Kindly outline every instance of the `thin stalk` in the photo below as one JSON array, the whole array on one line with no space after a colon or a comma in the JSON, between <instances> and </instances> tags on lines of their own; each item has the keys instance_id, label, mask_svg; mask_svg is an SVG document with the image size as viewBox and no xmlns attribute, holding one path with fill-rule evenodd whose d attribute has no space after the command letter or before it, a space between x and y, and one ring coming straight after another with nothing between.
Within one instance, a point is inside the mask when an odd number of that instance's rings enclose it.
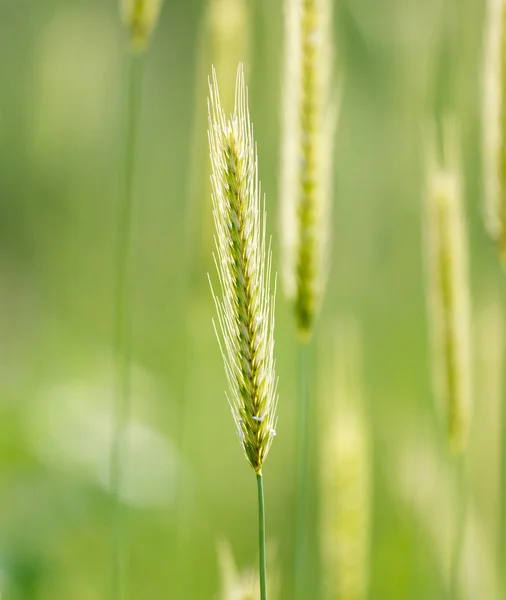
<instances>
[{"instance_id":1,"label":"thin stalk","mask_svg":"<svg viewBox=\"0 0 506 600\"><path fill-rule=\"evenodd\" d=\"M120 187L117 239L116 274L114 297L115 314L114 333L114 351L117 362L114 419L110 460L110 473L113 502L113 522L111 600L122 600L125 596L125 570L126 556L125 523L121 495L127 459L127 428L130 416L131 402L130 375L131 351L131 339L129 322L130 314L130 275L131 253L131 233L133 205L133 185L136 157L137 134L141 95L142 58L132 54L129 60L129 71L127 81L127 94L124 153Z\"/></svg>"},{"instance_id":2,"label":"thin stalk","mask_svg":"<svg viewBox=\"0 0 506 600\"><path fill-rule=\"evenodd\" d=\"M458 600L460 596L459 591L459 579L463 546L465 535L467 507L466 496L465 461L463 454L455 458L456 490L456 505L454 535L450 568L450 596L452 600Z\"/></svg>"},{"instance_id":3,"label":"thin stalk","mask_svg":"<svg viewBox=\"0 0 506 600\"><path fill-rule=\"evenodd\" d=\"M299 398L298 421L298 438L297 463L299 468L298 475L298 487L296 517L295 562L295 585L294 596L296 600L306 597L308 550L308 493L309 437L308 433L309 425L309 381L309 346L307 342L299 341Z\"/></svg>"},{"instance_id":4,"label":"thin stalk","mask_svg":"<svg viewBox=\"0 0 506 600\"><path fill-rule=\"evenodd\" d=\"M264 501L263 478L261 473L257 473L258 504L259 514L259 570L260 582L261 600L267 600L267 587L266 564L266 554L265 549L266 545L265 524L265 506Z\"/></svg>"},{"instance_id":5,"label":"thin stalk","mask_svg":"<svg viewBox=\"0 0 506 600\"><path fill-rule=\"evenodd\" d=\"M500 575L501 597L506 600L506 431L505 427L506 421L506 397L504 393L501 395L499 420L500 426L500 447L499 470L499 525L498 572Z\"/></svg>"}]
</instances>

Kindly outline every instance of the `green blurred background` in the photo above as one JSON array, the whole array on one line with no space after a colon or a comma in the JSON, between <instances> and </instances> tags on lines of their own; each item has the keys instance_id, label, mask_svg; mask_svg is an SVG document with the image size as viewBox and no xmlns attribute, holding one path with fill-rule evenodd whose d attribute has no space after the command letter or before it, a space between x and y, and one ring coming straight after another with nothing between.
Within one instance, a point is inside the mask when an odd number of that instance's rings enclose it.
<instances>
[{"instance_id":1,"label":"green blurred background","mask_svg":"<svg viewBox=\"0 0 506 600\"><path fill-rule=\"evenodd\" d=\"M110 564L110 496L108 490L108 444L114 377L112 349L115 244L124 119L128 45L115 0L0 0L0 592L3 599L89 600L108 597ZM499 321L486 310L501 298L499 268L481 224L480 139L480 86L483 8L480 0L341 0L335 3L335 82L342 81L340 120L336 137L331 275L314 356L326 355L328 360L314 360L318 379L332 376L331 346L338 322L351 318L360 324L363 346L363 379L374 449L373 516L370 599L448 598L432 517L440 514L447 495L432 469L449 467L429 384L421 225L423 129L428 119L452 110L460 118L463 164L470 229L477 383L469 464L481 549L492 561L496 542L497 406L485 393L491 335L499 331ZM257 558L255 481L240 449L224 395L226 382L211 322L215 313L206 274L213 275L211 202L207 192L206 84L216 51L209 37L206 0L167 0L145 61L133 236L132 296L133 366L133 414L128 476L123 497L127 506L129 598L218 599L220 585L216 546L219 539L228 539L240 566L254 565ZM291 598L295 481L296 337L291 307L278 290L276 344L280 399L277 436L265 468L268 533L281 586L279 598ZM276 267L280 268L277 214L283 34L282 0L249 0L251 47L244 59ZM183 501L176 499L176 475L182 470ZM426 499L421 509L408 493ZM450 500L444 514L452 520L453 508ZM398 471L413 477L406 486Z\"/></svg>"}]
</instances>

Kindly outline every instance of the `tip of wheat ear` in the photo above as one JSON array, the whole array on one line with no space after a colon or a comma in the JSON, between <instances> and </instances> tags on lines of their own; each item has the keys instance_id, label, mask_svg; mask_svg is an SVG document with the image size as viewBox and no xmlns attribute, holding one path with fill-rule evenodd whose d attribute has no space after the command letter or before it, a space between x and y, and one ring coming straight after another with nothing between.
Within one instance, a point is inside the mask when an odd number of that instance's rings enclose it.
<instances>
[{"instance_id":1,"label":"tip of wheat ear","mask_svg":"<svg viewBox=\"0 0 506 600\"><path fill-rule=\"evenodd\" d=\"M468 275L467 237L457 145L458 141L455 124L448 120L443 126L442 134L443 144L443 157L437 160L436 146L433 138L427 178L425 231L426 245L427 288L431 345L431 361L434 391L440 407L446 415L449 445L452 450L459 452L465 448L468 434L471 398L470 305Z\"/></svg>"},{"instance_id":2,"label":"tip of wheat ear","mask_svg":"<svg viewBox=\"0 0 506 600\"><path fill-rule=\"evenodd\" d=\"M218 319L216 328L229 385L228 399L243 449L248 461L256 473L261 473L263 463L275 435L277 395L274 353L274 293L271 289L271 252L266 240L266 215L258 178L258 164L248 106L248 97L242 66L238 66L234 112L227 118L220 102L217 78L214 69L209 85L209 142L212 173L211 178L216 250L215 260L220 284L220 294L213 292Z\"/></svg>"},{"instance_id":3,"label":"tip of wheat ear","mask_svg":"<svg viewBox=\"0 0 506 600\"><path fill-rule=\"evenodd\" d=\"M163 0L120 0L120 6L123 22L128 31L130 38L131 47L134 52L142 52L146 47L158 20L163 2Z\"/></svg>"}]
</instances>

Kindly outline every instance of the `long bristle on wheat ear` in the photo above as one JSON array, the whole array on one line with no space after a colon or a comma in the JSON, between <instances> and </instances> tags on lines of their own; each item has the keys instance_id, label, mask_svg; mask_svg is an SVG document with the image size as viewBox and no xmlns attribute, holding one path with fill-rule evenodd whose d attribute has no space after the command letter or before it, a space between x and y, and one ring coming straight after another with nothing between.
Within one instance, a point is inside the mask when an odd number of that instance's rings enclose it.
<instances>
[{"instance_id":1,"label":"long bristle on wheat ear","mask_svg":"<svg viewBox=\"0 0 506 600\"><path fill-rule=\"evenodd\" d=\"M469 427L471 399L470 312L467 248L467 238L461 181L458 163L457 139L454 125L447 122L443 131L444 154L442 162L435 160L437 153L433 147L428 172L425 227L427 271L428 314L432 347L431 357L434 391L439 404L446 414L449 443L453 451L462 451L466 445Z\"/></svg>"},{"instance_id":2,"label":"long bristle on wheat ear","mask_svg":"<svg viewBox=\"0 0 506 600\"><path fill-rule=\"evenodd\" d=\"M337 110L330 100L329 85L331 66L331 13L329 0L286 0L286 35L283 113L283 132L281 182L281 232L284 260L283 281L288 296L294 300L298 329L303 339L310 336L320 307L325 287L328 262L329 214L331 187L332 146Z\"/></svg>"},{"instance_id":3,"label":"long bristle on wheat ear","mask_svg":"<svg viewBox=\"0 0 506 600\"><path fill-rule=\"evenodd\" d=\"M164 0L120 0L120 6L123 22L128 31L132 50L136 52L142 52L146 47L158 20L162 6Z\"/></svg>"},{"instance_id":4,"label":"long bristle on wheat ear","mask_svg":"<svg viewBox=\"0 0 506 600\"><path fill-rule=\"evenodd\" d=\"M274 293L271 292L271 251L266 242L266 216L258 179L258 165L252 125L249 118L248 97L241 65L237 75L234 113L227 119L220 103L217 79L214 69L210 83L209 112L209 140L212 171L211 175L213 212L216 230L216 263L221 289L220 297L213 291L218 317L217 332L229 385L228 399L246 457L257 474L261 473L263 464L275 434L277 394L274 353Z\"/></svg>"},{"instance_id":5,"label":"long bristle on wheat ear","mask_svg":"<svg viewBox=\"0 0 506 600\"><path fill-rule=\"evenodd\" d=\"M505 96L506 92L506 38L505 34L506 4L503 0L488 0L486 6L485 21L483 78L482 125L483 145L482 149L483 165L484 213L487 230L498 246L502 263L506 266L506 146L505 142L506 126Z\"/></svg>"}]
</instances>

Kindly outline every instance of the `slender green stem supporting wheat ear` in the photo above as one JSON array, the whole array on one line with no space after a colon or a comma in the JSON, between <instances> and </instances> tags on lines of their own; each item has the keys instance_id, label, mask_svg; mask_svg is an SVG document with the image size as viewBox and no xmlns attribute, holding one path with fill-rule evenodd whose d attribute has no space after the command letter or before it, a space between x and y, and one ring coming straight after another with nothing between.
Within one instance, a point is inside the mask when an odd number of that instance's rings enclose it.
<instances>
[{"instance_id":1,"label":"slender green stem supporting wheat ear","mask_svg":"<svg viewBox=\"0 0 506 600\"><path fill-rule=\"evenodd\" d=\"M130 287L129 274L131 254L131 233L133 194L133 185L136 150L138 120L140 105L142 62L140 57L132 55L129 59L130 63L129 67L127 99L126 130L123 168L120 197L117 244L115 295L115 320L114 343L115 357L118 362L117 372L114 426L110 459L111 490L113 495L114 525L113 556L111 590L111 600L118 600L125 597L124 586L126 551L124 518L121 495L127 459L127 442L126 435L130 412L131 394L130 383L131 342L129 329L130 307L129 299Z\"/></svg>"},{"instance_id":2,"label":"slender green stem supporting wheat ear","mask_svg":"<svg viewBox=\"0 0 506 600\"><path fill-rule=\"evenodd\" d=\"M267 600L267 587L266 564L266 553L265 549L266 545L265 528L265 507L264 502L263 479L262 474L257 474L258 505L259 515L259 568L260 580L261 600Z\"/></svg>"}]
</instances>

